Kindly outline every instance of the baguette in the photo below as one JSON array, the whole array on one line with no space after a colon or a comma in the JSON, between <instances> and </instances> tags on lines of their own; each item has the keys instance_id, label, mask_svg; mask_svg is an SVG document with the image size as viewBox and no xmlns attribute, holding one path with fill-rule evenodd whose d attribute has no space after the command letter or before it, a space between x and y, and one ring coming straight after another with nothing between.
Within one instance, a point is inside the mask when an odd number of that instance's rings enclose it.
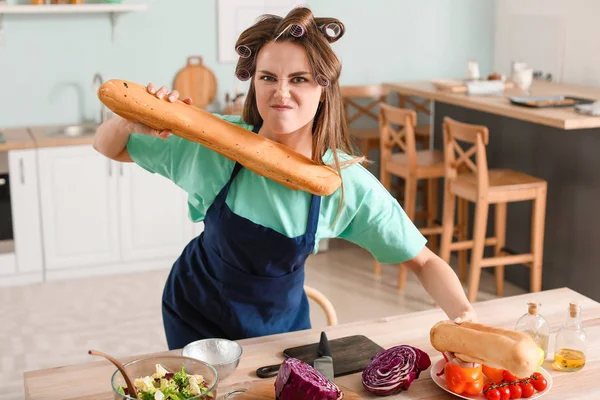
<instances>
[{"instance_id":1,"label":"baguette","mask_svg":"<svg viewBox=\"0 0 600 400\"><path fill-rule=\"evenodd\" d=\"M174 134L188 140L196 142L234 161L238 162L250 170L295 190L303 190L319 196L328 196L341 186L341 178L332 167L316 164L310 159L281 144L258 135L250 131L217 117L206 111L186 104L182 101L170 102L166 98L160 99L147 92L146 87L133 82L115 79L106 82L98 89L98 96L101 102L118 115L126 119L142 123L156 130L170 130Z\"/></svg>"},{"instance_id":2,"label":"baguette","mask_svg":"<svg viewBox=\"0 0 600 400\"><path fill-rule=\"evenodd\" d=\"M441 352L452 352L456 357L465 362L473 362L502 368L507 370L518 377L528 377L536 371L539 360L538 346L528 334L472 322L464 322L459 325L451 321L440 321L431 328L430 335L430 342L435 349Z\"/></svg>"}]
</instances>

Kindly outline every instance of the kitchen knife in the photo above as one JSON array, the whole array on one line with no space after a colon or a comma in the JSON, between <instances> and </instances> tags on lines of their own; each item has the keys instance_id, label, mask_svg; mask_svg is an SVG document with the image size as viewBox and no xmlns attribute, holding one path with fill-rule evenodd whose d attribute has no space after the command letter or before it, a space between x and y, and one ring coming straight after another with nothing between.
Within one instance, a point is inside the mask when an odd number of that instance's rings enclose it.
<instances>
[{"instance_id":1,"label":"kitchen knife","mask_svg":"<svg viewBox=\"0 0 600 400\"><path fill-rule=\"evenodd\" d=\"M325 332L321 332L321 336L320 341L318 348L318 352L319 358L315 359L313 365L314 368L326 377L329 381L333 382L334 378L334 374L333 361L328 339Z\"/></svg>"}]
</instances>

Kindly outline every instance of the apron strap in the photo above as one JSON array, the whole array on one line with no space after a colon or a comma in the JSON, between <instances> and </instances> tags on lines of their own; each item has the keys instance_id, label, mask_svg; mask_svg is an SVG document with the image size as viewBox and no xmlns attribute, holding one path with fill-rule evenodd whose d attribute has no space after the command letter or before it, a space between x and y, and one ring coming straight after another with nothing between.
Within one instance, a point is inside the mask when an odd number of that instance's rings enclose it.
<instances>
[{"instance_id":1,"label":"apron strap","mask_svg":"<svg viewBox=\"0 0 600 400\"><path fill-rule=\"evenodd\" d=\"M307 228L306 233L314 235L317 231L319 218L321 201L321 196L313 195L312 196L308 216Z\"/></svg>"}]
</instances>

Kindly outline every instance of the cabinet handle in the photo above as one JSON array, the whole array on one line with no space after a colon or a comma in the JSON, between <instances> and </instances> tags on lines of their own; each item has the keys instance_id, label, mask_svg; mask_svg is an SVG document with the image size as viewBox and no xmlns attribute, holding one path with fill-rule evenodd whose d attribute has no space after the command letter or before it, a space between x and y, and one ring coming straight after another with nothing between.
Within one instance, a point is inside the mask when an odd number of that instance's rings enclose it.
<instances>
[{"instance_id":1,"label":"cabinet handle","mask_svg":"<svg viewBox=\"0 0 600 400\"><path fill-rule=\"evenodd\" d=\"M124 170L123 163L121 163L119 164L120 176L123 176L124 172Z\"/></svg>"},{"instance_id":2,"label":"cabinet handle","mask_svg":"<svg viewBox=\"0 0 600 400\"><path fill-rule=\"evenodd\" d=\"M22 158L20 158L19 161L20 179L21 184L25 184L24 167L24 163Z\"/></svg>"},{"instance_id":3,"label":"cabinet handle","mask_svg":"<svg viewBox=\"0 0 600 400\"><path fill-rule=\"evenodd\" d=\"M112 177L112 161L110 160L106 161L108 162L108 176L111 177Z\"/></svg>"}]
</instances>

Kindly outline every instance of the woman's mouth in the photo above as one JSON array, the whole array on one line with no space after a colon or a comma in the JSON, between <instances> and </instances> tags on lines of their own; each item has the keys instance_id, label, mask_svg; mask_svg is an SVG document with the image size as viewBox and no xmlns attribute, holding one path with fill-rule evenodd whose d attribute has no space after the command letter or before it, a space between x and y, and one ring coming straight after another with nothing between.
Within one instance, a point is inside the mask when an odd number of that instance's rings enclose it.
<instances>
[{"instance_id":1,"label":"woman's mouth","mask_svg":"<svg viewBox=\"0 0 600 400\"><path fill-rule=\"evenodd\" d=\"M279 111L287 111L292 109L292 107L287 105L272 105L271 107L276 110Z\"/></svg>"}]
</instances>

